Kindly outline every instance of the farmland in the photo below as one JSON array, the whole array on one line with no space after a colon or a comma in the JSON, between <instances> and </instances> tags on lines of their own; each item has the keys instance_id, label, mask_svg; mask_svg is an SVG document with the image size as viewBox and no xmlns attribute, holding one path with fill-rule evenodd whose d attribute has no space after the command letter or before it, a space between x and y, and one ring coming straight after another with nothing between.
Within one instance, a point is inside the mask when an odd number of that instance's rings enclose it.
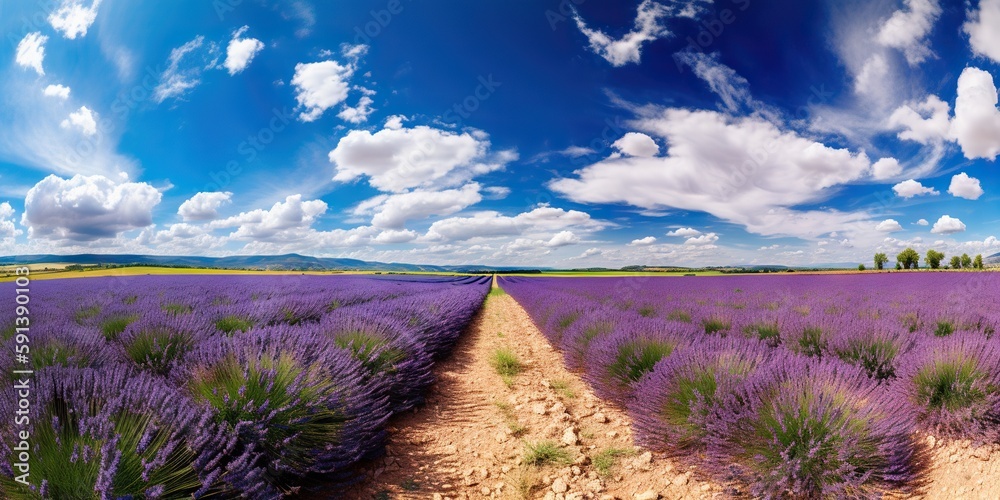
<instances>
[{"instance_id":1,"label":"farmland","mask_svg":"<svg viewBox=\"0 0 1000 500\"><path fill-rule=\"evenodd\" d=\"M1000 320L994 306L1000 288L996 274L970 273L941 275L919 274L892 276L730 277L682 281L638 277L596 279L508 278L502 282L504 289L522 304L552 344L561 349L566 365L582 374L598 395L627 409L639 444L674 458L737 490L754 496L787 495L806 498L873 497L889 492L911 493L920 489L930 468L925 436L984 444L997 442L1000 418L1000 351L995 334Z\"/></svg>"},{"instance_id":2,"label":"farmland","mask_svg":"<svg viewBox=\"0 0 1000 500\"><path fill-rule=\"evenodd\" d=\"M433 278L320 277L302 276L203 277L199 276L125 277L33 282L30 330L18 331L13 317L3 317L2 335L11 355L3 357L5 375L29 365L35 372L28 401L34 413L27 430L31 437L30 480L27 486L15 480L14 459L0 464L0 484L5 498L154 498L222 497L277 498L319 481L332 486L352 480L351 466L360 460L381 453L389 417L421 403L435 361L446 355L479 307L490 285L486 278ZM0 454L13 458L21 440L11 425L4 425ZM16 366L13 345L20 333L30 337L30 354ZM18 399L8 383L1 412L14 416Z\"/></svg>"}]
</instances>

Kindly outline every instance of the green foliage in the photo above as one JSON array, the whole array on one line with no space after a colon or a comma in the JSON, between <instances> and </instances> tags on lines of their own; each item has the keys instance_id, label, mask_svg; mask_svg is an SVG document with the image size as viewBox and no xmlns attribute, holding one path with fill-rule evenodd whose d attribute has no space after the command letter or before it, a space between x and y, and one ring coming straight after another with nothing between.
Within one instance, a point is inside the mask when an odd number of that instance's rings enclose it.
<instances>
[{"instance_id":1,"label":"green foliage","mask_svg":"<svg viewBox=\"0 0 1000 500\"><path fill-rule=\"evenodd\" d=\"M865 265L863 264L859 264L858 269L860 271L865 271L866 269Z\"/></svg>"},{"instance_id":2,"label":"green foliage","mask_svg":"<svg viewBox=\"0 0 1000 500\"><path fill-rule=\"evenodd\" d=\"M882 270L884 268L884 264L890 261L885 253L876 253L874 257L874 261L875 265L878 270Z\"/></svg>"},{"instance_id":3,"label":"green foliage","mask_svg":"<svg viewBox=\"0 0 1000 500\"><path fill-rule=\"evenodd\" d=\"M139 365L147 368L157 373L165 375L170 369L173 363L189 352L195 343L190 333L177 331L166 327L156 327L139 332L124 348L129 358Z\"/></svg>"},{"instance_id":4,"label":"green foliage","mask_svg":"<svg viewBox=\"0 0 1000 500\"><path fill-rule=\"evenodd\" d=\"M615 360L607 367L608 375L622 387L638 380L652 369L660 360L672 353L676 345L674 342L657 339L643 339L625 343L620 346Z\"/></svg>"},{"instance_id":5,"label":"green foliage","mask_svg":"<svg viewBox=\"0 0 1000 500\"><path fill-rule=\"evenodd\" d=\"M747 336L761 340L771 347L775 347L781 343L780 329L777 323L767 323L763 322L746 326L743 330Z\"/></svg>"},{"instance_id":6,"label":"green foliage","mask_svg":"<svg viewBox=\"0 0 1000 500\"><path fill-rule=\"evenodd\" d=\"M939 269L941 261L945 258L945 254L932 249L929 249L926 254L926 261L931 269Z\"/></svg>"},{"instance_id":7,"label":"green foliage","mask_svg":"<svg viewBox=\"0 0 1000 500\"><path fill-rule=\"evenodd\" d=\"M235 315L228 315L219 319L215 322L215 326L221 331L227 335L231 336L236 332L246 332L254 326L255 322L251 318Z\"/></svg>"},{"instance_id":8,"label":"green foliage","mask_svg":"<svg viewBox=\"0 0 1000 500\"><path fill-rule=\"evenodd\" d=\"M683 310L679 309L675 309L668 314L667 317L668 320L678 321L687 323L691 323L692 319L691 315L687 312Z\"/></svg>"},{"instance_id":9,"label":"green foliage","mask_svg":"<svg viewBox=\"0 0 1000 500\"><path fill-rule=\"evenodd\" d=\"M529 465L540 466L549 464L558 465L566 465L572 462L570 455L566 450L561 448L555 443L551 441L541 441L534 443L526 443L524 456L522 461Z\"/></svg>"},{"instance_id":10,"label":"green foliage","mask_svg":"<svg viewBox=\"0 0 1000 500\"><path fill-rule=\"evenodd\" d=\"M116 340L127 327L130 324L138 319L138 314L131 314L129 315L118 315L112 316L104 320L101 325L101 330L105 338L110 341Z\"/></svg>"},{"instance_id":11,"label":"green foliage","mask_svg":"<svg viewBox=\"0 0 1000 500\"><path fill-rule=\"evenodd\" d=\"M193 311L193 307L189 305L185 304L177 303L168 303L162 305L161 308L164 311L175 316L179 315L188 314Z\"/></svg>"},{"instance_id":12,"label":"green foliage","mask_svg":"<svg viewBox=\"0 0 1000 500\"><path fill-rule=\"evenodd\" d=\"M384 373L394 373L398 364L407 358L406 352L400 349L388 348L388 341L382 337L363 331L349 331L339 333L334 336L334 343L339 347L352 351L354 358L359 360L371 374Z\"/></svg>"},{"instance_id":13,"label":"green foliage","mask_svg":"<svg viewBox=\"0 0 1000 500\"><path fill-rule=\"evenodd\" d=\"M939 320L936 325L934 335L938 337L945 337L950 335L954 333L955 329L954 325L949 321L945 320Z\"/></svg>"},{"instance_id":14,"label":"green foliage","mask_svg":"<svg viewBox=\"0 0 1000 500\"><path fill-rule=\"evenodd\" d=\"M828 342L825 332L819 327L805 327L797 343L797 352L807 356L813 356L820 357L826 350Z\"/></svg>"},{"instance_id":15,"label":"green foliage","mask_svg":"<svg viewBox=\"0 0 1000 500\"><path fill-rule=\"evenodd\" d=\"M507 386L513 385L513 378L523 371L523 365L517 357L515 353L509 349L505 348L495 350L491 358L491 364L495 370L501 377Z\"/></svg>"},{"instance_id":16,"label":"green foliage","mask_svg":"<svg viewBox=\"0 0 1000 500\"><path fill-rule=\"evenodd\" d=\"M984 379L985 375L977 366L975 361L970 359L953 359L945 361L936 362L918 371L914 378L914 383L917 389L916 393L917 403L926 407L931 410L944 409L948 411L959 411L981 401L987 396L980 386L980 381Z\"/></svg>"},{"instance_id":17,"label":"green foliage","mask_svg":"<svg viewBox=\"0 0 1000 500\"><path fill-rule=\"evenodd\" d=\"M718 317L712 317L701 320L706 334L713 334L728 331L731 327L731 321Z\"/></svg>"},{"instance_id":18,"label":"green foliage","mask_svg":"<svg viewBox=\"0 0 1000 500\"><path fill-rule=\"evenodd\" d=\"M574 311L565 314L557 320L557 328L560 332L564 330L570 326L579 318L580 314L578 311Z\"/></svg>"},{"instance_id":19,"label":"green foliage","mask_svg":"<svg viewBox=\"0 0 1000 500\"><path fill-rule=\"evenodd\" d=\"M97 304L79 309L74 315L74 320L79 324L83 324L86 320L90 319L99 315L101 311L101 307Z\"/></svg>"},{"instance_id":20,"label":"green foliage","mask_svg":"<svg viewBox=\"0 0 1000 500\"><path fill-rule=\"evenodd\" d=\"M906 269L915 269L919 267L920 255L912 248L908 248L897 255L897 262L899 265L897 269L903 268Z\"/></svg>"},{"instance_id":21,"label":"green foliage","mask_svg":"<svg viewBox=\"0 0 1000 500\"><path fill-rule=\"evenodd\" d=\"M961 267L964 268L971 268L973 263L973 259L967 254L964 253L961 257Z\"/></svg>"},{"instance_id":22,"label":"green foliage","mask_svg":"<svg viewBox=\"0 0 1000 500\"><path fill-rule=\"evenodd\" d=\"M654 306L650 305L642 305L638 310L638 314L643 317L647 317L647 318L655 316L656 310Z\"/></svg>"},{"instance_id":23,"label":"green foliage","mask_svg":"<svg viewBox=\"0 0 1000 500\"><path fill-rule=\"evenodd\" d=\"M974 258L973 263L973 267L976 269L982 270L984 269L984 265L983 258L981 254L979 254Z\"/></svg>"},{"instance_id":24,"label":"green foliage","mask_svg":"<svg viewBox=\"0 0 1000 500\"><path fill-rule=\"evenodd\" d=\"M593 456L592 463L597 472L602 476L606 477L610 475L619 458L632 455L636 452L632 449L610 447L602 450Z\"/></svg>"},{"instance_id":25,"label":"green foliage","mask_svg":"<svg viewBox=\"0 0 1000 500\"><path fill-rule=\"evenodd\" d=\"M855 339L847 346L836 350L836 354L841 360L862 368L867 371L870 376L878 380L886 380L895 376L894 360L899 351L899 346L890 340L869 336Z\"/></svg>"},{"instance_id":26,"label":"green foliage","mask_svg":"<svg viewBox=\"0 0 1000 500\"><path fill-rule=\"evenodd\" d=\"M961 261L961 257L959 256L953 256L951 259L950 264L950 268L955 269L960 269L962 266Z\"/></svg>"}]
</instances>

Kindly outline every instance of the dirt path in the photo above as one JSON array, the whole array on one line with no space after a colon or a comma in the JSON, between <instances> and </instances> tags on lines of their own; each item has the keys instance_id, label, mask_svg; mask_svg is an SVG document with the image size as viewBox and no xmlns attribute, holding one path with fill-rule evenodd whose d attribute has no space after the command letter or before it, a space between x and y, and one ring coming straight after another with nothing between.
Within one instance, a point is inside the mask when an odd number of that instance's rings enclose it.
<instances>
[{"instance_id":1,"label":"dirt path","mask_svg":"<svg viewBox=\"0 0 1000 500\"><path fill-rule=\"evenodd\" d=\"M700 481L693 471L634 446L628 416L619 409L597 398L578 376L566 370L561 355L553 349L522 308L508 295L492 295L452 354L434 369L438 380L430 390L426 406L393 420L387 456L366 468L367 480L347 494L350 499L469 499L492 498L515 499L690 499L727 498L720 486ZM988 448L974 449L967 443L935 444L933 448L934 464L923 498L1000 499L1000 454ZM566 453L566 463L525 464L526 446L546 441ZM491 363L497 349L509 349L523 365L523 370L506 384Z\"/></svg>"},{"instance_id":2,"label":"dirt path","mask_svg":"<svg viewBox=\"0 0 1000 500\"><path fill-rule=\"evenodd\" d=\"M711 498L717 489L692 477L691 473L634 446L627 415L595 397L583 380L565 369L562 359L533 324L524 310L508 295L492 295L450 357L440 363L435 370L438 380L429 393L427 406L393 420L387 457L368 467L369 480L349 493L352 498L420 498L424 499L533 498L568 499ZM509 387L490 363L496 351L505 348L511 350L523 365L523 371L510 379ZM564 463L525 464L526 446L546 441L555 444L556 454L565 453Z\"/></svg>"}]
</instances>

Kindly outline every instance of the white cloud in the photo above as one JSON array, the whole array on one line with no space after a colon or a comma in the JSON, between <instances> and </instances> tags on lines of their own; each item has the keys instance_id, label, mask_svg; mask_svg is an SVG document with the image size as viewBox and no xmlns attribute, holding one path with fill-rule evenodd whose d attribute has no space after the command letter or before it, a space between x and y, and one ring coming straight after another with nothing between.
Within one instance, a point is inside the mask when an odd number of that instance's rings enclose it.
<instances>
[{"instance_id":1,"label":"white cloud","mask_svg":"<svg viewBox=\"0 0 1000 500\"><path fill-rule=\"evenodd\" d=\"M243 26L235 32L227 47L226 58L223 65L228 71L231 76L241 72L247 68L258 53L264 48L264 44L260 40L253 38L240 38L240 36L248 30L249 26Z\"/></svg>"},{"instance_id":2,"label":"white cloud","mask_svg":"<svg viewBox=\"0 0 1000 500\"><path fill-rule=\"evenodd\" d=\"M979 179L970 177L963 172L953 177L948 192L954 196L971 200L976 200L984 194Z\"/></svg>"},{"instance_id":3,"label":"white cloud","mask_svg":"<svg viewBox=\"0 0 1000 500\"><path fill-rule=\"evenodd\" d=\"M365 122L370 114L374 111L371 105L373 101L370 97L364 95L359 98L358 104L354 107L344 105L337 116L343 120L353 124L359 124Z\"/></svg>"},{"instance_id":4,"label":"white cloud","mask_svg":"<svg viewBox=\"0 0 1000 500\"><path fill-rule=\"evenodd\" d=\"M43 91L43 95L51 97L56 97L60 99L64 100L68 99L71 89L65 86L56 84L55 85L49 84Z\"/></svg>"},{"instance_id":5,"label":"white cloud","mask_svg":"<svg viewBox=\"0 0 1000 500\"><path fill-rule=\"evenodd\" d=\"M903 229L899 222L893 219L886 219L878 224L875 229L876 231L883 232L895 232L902 231Z\"/></svg>"},{"instance_id":6,"label":"white cloud","mask_svg":"<svg viewBox=\"0 0 1000 500\"><path fill-rule=\"evenodd\" d=\"M581 241L579 237L571 231L565 230L556 234L549 240L544 245L551 248L556 248L576 244Z\"/></svg>"},{"instance_id":7,"label":"white cloud","mask_svg":"<svg viewBox=\"0 0 1000 500\"><path fill-rule=\"evenodd\" d=\"M896 195L906 199L922 195L937 195L940 193L933 188L923 186L920 182L910 179L897 184L892 188Z\"/></svg>"},{"instance_id":8,"label":"white cloud","mask_svg":"<svg viewBox=\"0 0 1000 500\"><path fill-rule=\"evenodd\" d=\"M897 159L889 157L883 158L874 163L872 167L873 177L877 180L883 180L895 177L902 173L902 168Z\"/></svg>"},{"instance_id":9,"label":"white cloud","mask_svg":"<svg viewBox=\"0 0 1000 500\"><path fill-rule=\"evenodd\" d=\"M257 209L224 219L213 221L208 226L213 229L237 227L230 238L257 241L288 241L300 239L306 236L304 230L309 229L319 216L325 213L328 208L327 204L321 200L302 200L301 194L287 196L284 202L276 202L269 210Z\"/></svg>"},{"instance_id":10,"label":"white cloud","mask_svg":"<svg viewBox=\"0 0 1000 500\"><path fill-rule=\"evenodd\" d=\"M959 143L966 158L971 159L982 158L994 160L1000 152L1000 112L997 108L998 96L991 74L978 68L966 67L958 79L958 85L954 119L949 134Z\"/></svg>"},{"instance_id":11,"label":"white cloud","mask_svg":"<svg viewBox=\"0 0 1000 500\"><path fill-rule=\"evenodd\" d=\"M855 92L859 94L873 96L884 88L883 84L886 80L889 72L889 66L884 57L880 54L874 54L864 64L856 76L855 81Z\"/></svg>"},{"instance_id":12,"label":"white cloud","mask_svg":"<svg viewBox=\"0 0 1000 500\"><path fill-rule=\"evenodd\" d=\"M693 111L682 109L663 109L648 106L638 109L641 118L630 121L628 125L658 137L671 147L665 156L650 158L623 157L606 159L577 171L576 178L555 179L549 187L577 202L606 204L623 202L650 210L668 207L702 212L770 234L821 234L866 216L833 212L819 212L806 215L789 211L788 207L822 200L831 195L831 189L869 174L871 163L863 153L854 154L845 149L834 149L792 132L780 130L776 125L757 117L736 118L712 111ZM824 229L821 223L835 225Z\"/></svg>"},{"instance_id":13,"label":"white cloud","mask_svg":"<svg viewBox=\"0 0 1000 500\"><path fill-rule=\"evenodd\" d=\"M652 236L642 238L633 240L627 245L632 246L648 246L654 244L657 240L657 238Z\"/></svg>"},{"instance_id":14,"label":"white cloud","mask_svg":"<svg viewBox=\"0 0 1000 500\"><path fill-rule=\"evenodd\" d=\"M35 70L38 75L45 75L43 65L45 54L45 47L48 37L43 35L39 32L33 32L27 34L18 44L16 50L15 60L17 64L25 68L31 68Z\"/></svg>"},{"instance_id":15,"label":"white cloud","mask_svg":"<svg viewBox=\"0 0 1000 500\"><path fill-rule=\"evenodd\" d=\"M349 81L355 70L354 66L350 64L342 64L331 60L313 63L300 63L295 66L295 72L292 82L296 89L296 99L300 107L305 109L300 113L300 119L305 122L311 122L317 119L328 109L337 105L346 100L350 86Z\"/></svg>"},{"instance_id":16,"label":"white cloud","mask_svg":"<svg viewBox=\"0 0 1000 500\"><path fill-rule=\"evenodd\" d=\"M969 35L971 48L975 54L992 59L995 62L1000 62L1000 32L997 28L1000 24L1000 0L979 0L979 9L969 12L969 18L962 28Z\"/></svg>"},{"instance_id":17,"label":"white cloud","mask_svg":"<svg viewBox=\"0 0 1000 500\"><path fill-rule=\"evenodd\" d=\"M374 203L362 204L356 213L375 212L371 222L373 226L381 228L400 229L409 221L424 219L434 215L444 216L454 214L481 201L480 186L475 183L470 183L459 189L453 189L438 191L419 190L398 194L377 197Z\"/></svg>"},{"instance_id":18,"label":"white cloud","mask_svg":"<svg viewBox=\"0 0 1000 500\"><path fill-rule=\"evenodd\" d=\"M588 147L574 146L570 146L558 152L562 155L575 158L592 154L596 154L596 150Z\"/></svg>"},{"instance_id":19,"label":"white cloud","mask_svg":"<svg viewBox=\"0 0 1000 500\"><path fill-rule=\"evenodd\" d=\"M161 200L162 194L147 183L117 182L101 175L86 176L76 175L67 180L50 174L29 190L25 199L25 211L22 217L22 225L29 228L29 237L82 242L113 237L125 231L146 227L152 224L152 210Z\"/></svg>"},{"instance_id":20,"label":"white cloud","mask_svg":"<svg viewBox=\"0 0 1000 500\"><path fill-rule=\"evenodd\" d=\"M484 132L473 130L460 133L423 126L417 126L412 128L384 129L373 134L366 130L353 130L340 139L336 148L329 152L329 158L335 167L334 181L347 182L366 176L370 185L379 190L399 193L413 188L446 187L461 184L475 176L498 170L517 158L516 152L509 150L491 153L488 137Z\"/></svg>"},{"instance_id":21,"label":"white cloud","mask_svg":"<svg viewBox=\"0 0 1000 500\"><path fill-rule=\"evenodd\" d=\"M685 245L694 246L705 246L712 245L719 240L719 236L715 233L708 233L700 236L688 238L684 243Z\"/></svg>"},{"instance_id":22,"label":"white cloud","mask_svg":"<svg viewBox=\"0 0 1000 500\"><path fill-rule=\"evenodd\" d=\"M925 60L933 54L928 45L926 38L942 11L937 0L905 0L907 10L897 10L882 26L877 36L877 40L881 45L902 50L909 64L914 66Z\"/></svg>"},{"instance_id":23,"label":"white cloud","mask_svg":"<svg viewBox=\"0 0 1000 500\"><path fill-rule=\"evenodd\" d=\"M928 226L929 224L929 222L925 219L919 219L916 223L917 225L924 226Z\"/></svg>"},{"instance_id":24,"label":"white cloud","mask_svg":"<svg viewBox=\"0 0 1000 500\"><path fill-rule=\"evenodd\" d=\"M387 118L385 123L384 128L394 130L402 128L403 122L407 120L407 117L403 115L392 115Z\"/></svg>"},{"instance_id":25,"label":"white cloud","mask_svg":"<svg viewBox=\"0 0 1000 500\"><path fill-rule=\"evenodd\" d=\"M502 186L491 186L483 189L485 199L496 200L503 199L507 197L512 192L509 188Z\"/></svg>"},{"instance_id":26,"label":"white cloud","mask_svg":"<svg viewBox=\"0 0 1000 500\"><path fill-rule=\"evenodd\" d=\"M928 95L923 102L902 105L893 112L888 121L888 127L893 130L902 129L897 136L902 140L910 140L926 145L940 142L948 137L950 125L950 106L935 95Z\"/></svg>"},{"instance_id":27,"label":"white cloud","mask_svg":"<svg viewBox=\"0 0 1000 500\"><path fill-rule=\"evenodd\" d=\"M541 206L513 217L505 216L493 211L478 212L471 217L459 217L439 220L433 223L426 234L427 240L463 241L475 238L487 238L544 232L558 231L570 228L586 231L592 231L606 227L606 223L593 220L588 213L572 210L568 211L547 206Z\"/></svg>"},{"instance_id":28,"label":"white cloud","mask_svg":"<svg viewBox=\"0 0 1000 500\"><path fill-rule=\"evenodd\" d=\"M84 0L63 0L61 6L49 15L48 20L52 27L57 31L62 33L65 38L70 39L74 39L78 36L85 36L90 26L94 23L101 0L92 0L90 7L84 7Z\"/></svg>"},{"instance_id":29,"label":"white cloud","mask_svg":"<svg viewBox=\"0 0 1000 500\"><path fill-rule=\"evenodd\" d=\"M611 145L626 155L638 157L651 157L659 154L659 147L653 139L646 134L635 132L629 132Z\"/></svg>"},{"instance_id":30,"label":"white cloud","mask_svg":"<svg viewBox=\"0 0 1000 500\"><path fill-rule=\"evenodd\" d=\"M187 55L202 47L205 37L199 36L179 47L172 49L168 59L169 63L168 67L161 75L158 84L153 91L153 98L157 103L161 103L170 98L177 98L182 96L187 92L200 84L200 67L182 68L181 64Z\"/></svg>"},{"instance_id":31,"label":"white cloud","mask_svg":"<svg viewBox=\"0 0 1000 500\"><path fill-rule=\"evenodd\" d=\"M930 233L937 234L952 234L966 231L966 225L956 218L953 218L947 215L943 215L933 226Z\"/></svg>"},{"instance_id":32,"label":"white cloud","mask_svg":"<svg viewBox=\"0 0 1000 500\"><path fill-rule=\"evenodd\" d=\"M698 236L702 234L702 232L693 228L680 228L673 231L668 232L666 236L690 237L694 236Z\"/></svg>"},{"instance_id":33,"label":"white cloud","mask_svg":"<svg viewBox=\"0 0 1000 500\"><path fill-rule=\"evenodd\" d=\"M378 244L397 244L409 242L415 240L419 235L415 231L409 230L383 230L378 235L373 238L372 242Z\"/></svg>"},{"instance_id":34,"label":"white cloud","mask_svg":"<svg viewBox=\"0 0 1000 500\"><path fill-rule=\"evenodd\" d=\"M184 221L207 220L212 220L217 219L219 215L217 211L220 206L230 203L233 193L229 192L201 192L196 194L191 198L183 202L178 209L178 213Z\"/></svg>"},{"instance_id":35,"label":"white cloud","mask_svg":"<svg viewBox=\"0 0 1000 500\"><path fill-rule=\"evenodd\" d=\"M639 63L641 56L641 48L643 44L668 35L670 31L661 23L673 13L672 9L650 0L644 0L639 6L632 31L626 34L620 39L614 39L600 30L590 29L580 15L574 11L574 18L577 26L588 39L591 50L609 62L612 66L621 67L628 63Z\"/></svg>"},{"instance_id":36,"label":"white cloud","mask_svg":"<svg viewBox=\"0 0 1000 500\"><path fill-rule=\"evenodd\" d=\"M59 124L63 129L75 128L85 135L92 136L97 133L97 114L85 106L81 106L78 111L71 113L68 117Z\"/></svg>"},{"instance_id":37,"label":"white cloud","mask_svg":"<svg viewBox=\"0 0 1000 500\"><path fill-rule=\"evenodd\" d=\"M780 113L758 101L751 94L748 81L731 68L721 63L719 59L719 53L707 54L690 50L686 50L675 54L674 58L679 62L689 65L697 76L708 84L709 88L722 99L722 106L728 113L736 115L742 114L746 111L758 112L774 123L779 121Z\"/></svg>"},{"instance_id":38,"label":"white cloud","mask_svg":"<svg viewBox=\"0 0 1000 500\"><path fill-rule=\"evenodd\" d=\"M11 246L17 236L23 233L20 229L17 229L13 218L15 211L7 201L0 204L0 246Z\"/></svg>"}]
</instances>

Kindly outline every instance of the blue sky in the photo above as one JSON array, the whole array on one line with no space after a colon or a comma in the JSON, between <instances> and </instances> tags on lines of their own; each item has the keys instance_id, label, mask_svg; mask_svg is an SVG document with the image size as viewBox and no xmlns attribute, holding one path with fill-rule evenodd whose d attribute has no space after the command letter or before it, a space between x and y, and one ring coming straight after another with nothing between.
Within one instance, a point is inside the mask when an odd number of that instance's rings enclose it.
<instances>
[{"instance_id":1,"label":"blue sky","mask_svg":"<svg viewBox=\"0 0 1000 500\"><path fill-rule=\"evenodd\" d=\"M873 252L936 248L949 254L1000 253L997 156L1000 152L1000 116L994 79L1000 65L1000 0L768 1L763 0L474 2L225 0L161 2L49 0L0 3L0 126L0 254L101 252L209 255L297 253L413 263L581 266L868 262Z\"/></svg>"}]
</instances>

